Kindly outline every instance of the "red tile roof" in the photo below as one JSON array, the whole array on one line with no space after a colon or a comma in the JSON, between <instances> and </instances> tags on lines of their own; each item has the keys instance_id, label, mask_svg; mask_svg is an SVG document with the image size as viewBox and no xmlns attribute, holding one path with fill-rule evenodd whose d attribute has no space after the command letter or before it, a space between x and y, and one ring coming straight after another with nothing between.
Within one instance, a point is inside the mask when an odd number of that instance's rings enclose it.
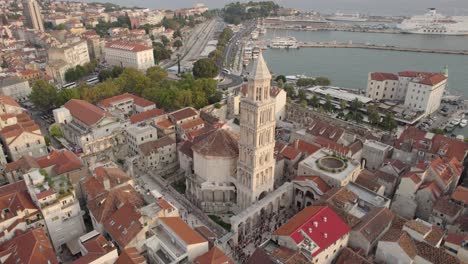
<instances>
[{"instance_id":1,"label":"red tile roof","mask_svg":"<svg viewBox=\"0 0 468 264\"><path fill-rule=\"evenodd\" d=\"M159 220L172 230L174 233L188 245L203 243L208 241L204 239L204 238L192 229L179 217L160 217Z\"/></svg>"},{"instance_id":2,"label":"red tile roof","mask_svg":"<svg viewBox=\"0 0 468 264\"><path fill-rule=\"evenodd\" d=\"M442 157L451 158L456 157L459 161L464 160L466 153L468 150L468 143L462 142L458 140L451 138L446 137L443 135L435 134L432 139L425 139L427 132L418 129L414 127L408 127L400 136L398 140L395 142L394 146L399 149L410 147L410 148L420 150L441 156Z\"/></svg>"},{"instance_id":3,"label":"red tile roof","mask_svg":"<svg viewBox=\"0 0 468 264\"><path fill-rule=\"evenodd\" d=\"M280 152L283 156L290 160L293 160L300 155L301 155L301 152L298 150L291 147L287 146Z\"/></svg>"},{"instance_id":4,"label":"red tile roof","mask_svg":"<svg viewBox=\"0 0 468 264\"><path fill-rule=\"evenodd\" d=\"M186 119L192 117L196 117L198 116L198 112L193 108L191 107L187 107L176 111L169 114L175 121L178 121Z\"/></svg>"},{"instance_id":5,"label":"red tile roof","mask_svg":"<svg viewBox=\"0 0 468 264\"><path fill-rule=\"evenodd\" d=\"M371 79L377 81L394 80L399 80L398 76L395 74L391 73L373 72L375 73L371 73Z\"/></svg>"},{"instance_id":6,"label":"red tile roof","mask_svg":"<svg viewBox=\"0 0 468 264\"><path fill-rule=\"evenodd\" d=\"M95 168L93 172L96 176L97 179L101 182L108 180L111 188L113 188L117 186L131 181L132 179L129 175L119 168L113 167L115 168L109 168L100 166L100 167Z\"/></svg>"},{"instance_id":7,"label":"red tile roof","mask_svg":"<svg viewBox=\"0 0 468 264\"><path fill-rule=\"evenodd\" d=\"M138 252L136 248L132 247L124 250L123 250L121 254L116 261L115 264L136 264L147 263L145 257L144 257Z\"/></svg>"},{"instance_id":8,"label":"red tile roof","mask_svg":"<svg viewBox=\"0 0 468 264\"><path fill-rule=\"evenodd\" d=\"M102 223L107 220L109 216L113 214L121 205L127 203L139 208L145 205L145 202L139 193L130 185L126 185L121 187L104 192L91 200L88 201L87 205L91 213L98 223Z\"/></svg>"},{"instance_id":9,"label":"red tile roof","mask_svg":"<svg viewBox=\"0 0 468 264\"><path fill-rule=\"evenodd\" d=\"M327 206L310 206L301 211L278 229L272 234L278 236L289 236L298 244L305 240L304 235L306 235L320 248L311 254L315 256L327 248L348 233L351 229L339 218L340 217Z\"/></svg>"},{"instance_id":10,"label":"red tile roof","mask_svg":"<svg viewBox=\"0 0 468 264\"><path fill-rule=\"evenodd\" d=\"M193 143L192 150L198 153L201 155L211 157L238 157L239 153L238 142L238 138L231 132L227 130L223 129L217 129L201 140L194 144Z\"/></svg>"},{"instance_id":11,"label":"red tile roof","mask_svg":"<svg viewBox=\"0 0 468 264\"><path fill-rule=\"evenodd\" d=\"M21 263L25 264L48 263L54 264L59 263L53 249L48 237L41 227L16 236L11 240L1 245L0 246L0 255L5 256L10 255L3 260L5 264L10 264Z\"/></svg>"},{"instance_id":12,"label":"red tile roof","mask_svg":"<svg viewBox=\"0 0 468 264\"><path fill-rule=\"evenodd\" d=\"M308 155L310 155L316 152L322 148L322 147L307 142L299 139L296 139L290 146Z\"/></svg>"},{"instance_id":13,"label":"red tile roof","mask_svg":"<svg viewBox=\"0 0 468 264\"><path fill-rule=\"evenodd\" d=\"M297 176L291 181L311 181L315 183L322 193L325 193L331 189L331 188L321 177L317 176Z\"/></svg>"},{"instance_id":14,"label":"red tile roof","mask_svg":"<svg viewBox=\"0 0 468 264\"><path fill-rule=\"evenodd\" d=\"M85 195L87 200L91 200L95 198L99 195L104 194L106 191L102 182L98 180L94 177L92 176L88 176L83 182L81 186Z\"/></svg>"},{"instance_id":15,"label":"red tile roof","mask_svg":"<svg viewBox=\"0 0 468 264\"><path fill-rule=\"evenodd\" d=\"M143 107L147 107L153 105L155 105L155 103L135 95L129 93L125 93L123 94L104 99L99 102L99 104L107 108L111 106L113 104L126 100L133 99L133 104Z\"/></svg>"},{"instance_id":16,"label":"red tile roof","mask_svg":"<svg viewBox=\"0 0 468 264\"><path fill-rule=\"evenodd\" d=\"M445 239L446 242L451 243L457 245L461 245L464 241L468 241L468 235L459 234L453 233L449 233L447 237Z\"/></svg>"},{"instance_id":17,"label":"red tile roof","mask_svg":"<svg viewBox=\"0 0 468 264\"><path fill-rule=\"evenodd\" d=\"M434 199L438 199L441 195L442 194L442 190L440 189L435 181L430 181L432 182L424 183L424 184L420 186L419 190L423 190L426 189L430 190L434 198Z\"/></svg>"},{"instance_id":18,"label":"red tile roof","mask_svg":"<svg viewBox=\"0 0 468 264\"><path fill-rule=\"evenodd\" d=\"M196 264L234 264L234 261L227 256L219 249L215 246L213 248L204 254L199 256L194 259L193 263Z\"/></svg>"},{"instance_id":19,"label":"red tile roof","mask_svg":"<svg viewBox=\"0 0 468 264\"><path fill-rule=\"evenodd\" d=\"M170 145L175 145L176 141L171 138L172 137L166 136L165 137L152 141L146 142L140 145L139 148L142 153L146 156L147 156L154 152L158 152L159 149Z\"/></svg>"},{"instance_id":20,"label":"red tile roof","mask_svg":"<svg viewBox=\"0 0 468 264\"><path fill-rule=\"evenodd\" d=\"M186 122L180 125L180 127L184 130L191 130L204 124L204 123L203 119L199 118L196 118L196 119Z\"/></svg>"},{"instance_id":21,"label":"red tile roof","mask_svg":"<svg viewBox=\"0 0 468 264\"><path fill-rule=\"evenodd\" d=\"M66 149L60 150L56 150L54 149L49 155L36 159L37 164L42 168L47 168L52 166L53 171L58 175L66 173L83 168L84 166L80 159L72 152Z\"/></svg>"},{"instance_id":22,"label":"red tile roof","mask_svg":"<svg viewBox=\"0 0 468 264\"><path fill-rule=\"evenodd\" d=\"M106 230L117 243L121 248L125 248L143 229L143 225L140 222L141 215L135 208L132 204L126 203L119 208L104 222L104 226Z\"/></svg>"},{"instance_id":23,"label":"red tile roof","mask_svg":"<svg viewBox=\"0 0 468 264\"><path fill-rule=\"evenodd\" d=\"M327 122L319 120L314 120L310 126L306 131L306 133L307 133L314 136L319 136L327 139L336 142L341 138L344 133L344 129L333 125Z\"/></svg>"},{"instance_id":24,"label":"red tile roof","mask_svg":"<svg viewBox=\"0 0 468 264\"><path fill-rule=\"evenodd\" d=\"M30 213L34 213L35 209L37 211L39 210L32 200L27 190L24 180L14 183L5 185L0 187L0 209L9 209L9 212L4 211L2 218L1 217L0 222L6 221L8 219L18 216L18 212L24 212L24 210L28 209Z\"/></svg>"},{"instance_id":25,"label":"red tile roof","mask_svg":"<svg viewBox=\"0 0 468 264\"><path fill-rule=\"evenodd\" d=\"M175 125L168 119L164 119L160 121L156 124L159 127L165 128L165 129L173 127Z\"/></svg>"},{"instance_id":26,"label":"red tile roof","mask_svg":"<svg viewBox=\"0 0 468 264\"><path fill-rule=\"evenodd\" d=\"M157 117L162 115L166 112L162 109L155 108L144 112L143 112L135 114L129 117L130 122L133 124L148 120L149 119Z\"/></svg>"},{"instance_id":27,"label":"red tile roof","mask_svg":"<svg viewBox=\"0 0 468 264\"><path fill-rule=\"evenodd\" d=\"M463 204L468 205L468 187L458 186L455 190L451 196L451 200L452 199Z\"/></svg>"},{"instance_id":28,"label":"red tile roof","mask_svg":"<svg viewBox=\"0 0 468 264\"><path fill-rule=\"evenodd\" d=\"M16 107L18 108L22 108L21 107L12 97L4 95L0 95L0 104L3 104Z\"/></svg>"},{"instance_id":29,"label":"red tile roof","mask_svg":"<svg viewBox=\"0 0 468 264\"><path fill-rule=\"evenodd\" d=\"M135 42L115 41L113 42L107 42L106 44L106 48L116 49L124 51L137 52L148 50L151 50L152 48L141 44L136 42Z\"/></svg>"},{"instance_id":30,"label":"red tile roof","mask_svg":"<svg viewBox=\"0 0 468 264\"><path fill-rule=\"evenodd\" d=\"M85 101L76 99L72 99L66 103L65 103L64 107L68 109L73 117L77 119L87 125L91 126L95 124L105 117L111 115L100 108Z\"/></svg>"},{"instance_id":31,"label":"red tile roof","mask_svg":"<svg viewBox=\"0 0 468 264\"><path fill-rule=\"evenodd\" d=\"M26 173L27 172L31 169L36 168L40 168L36 161L33 157L28 155L24 155L24 156L17 160L6 164L5 167L5 172L10 172L19 170Z\"/></svg>"}]
</instances>

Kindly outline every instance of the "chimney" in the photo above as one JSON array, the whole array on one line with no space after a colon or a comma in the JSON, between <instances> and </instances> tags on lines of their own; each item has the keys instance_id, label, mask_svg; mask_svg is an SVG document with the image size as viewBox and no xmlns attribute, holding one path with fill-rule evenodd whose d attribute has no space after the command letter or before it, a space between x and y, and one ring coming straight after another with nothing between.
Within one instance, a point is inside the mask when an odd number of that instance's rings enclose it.
<instances>
[{"instance_id":1,"label":"chimney","mask_svg":"<svg viewBox=\"0 0 468 264\"><path fill-rule=\"evenodd\" d=\"M103 183L105 190L109 190L111 189L110 182L109 178L108 177L104 177L103 182Z\"/></svg>"}]
</instances>

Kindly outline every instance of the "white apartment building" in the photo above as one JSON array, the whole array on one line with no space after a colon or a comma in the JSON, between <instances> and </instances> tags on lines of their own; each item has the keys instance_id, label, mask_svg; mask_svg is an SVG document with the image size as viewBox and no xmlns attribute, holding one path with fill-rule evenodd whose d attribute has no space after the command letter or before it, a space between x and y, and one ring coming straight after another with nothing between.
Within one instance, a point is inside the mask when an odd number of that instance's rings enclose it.
<instances>
[{"instance_id":1,"label":"white apartment building","mask_svg":"<svg viewBox=\"0 0 468 264\"><path fill-rule=\"evenodd\" d=\"M145 70L155 65L154 62L153 49L144 45L138 43L132 42L107 42L105 49L105 59L108 64L114 66L127 67L131 67L135 68L139 70Z\"/></svg>"},{"instance_id":2,"label":"white apartment building","mask_svg":"<svg viewBox=\"0 0 468 264\"><path fill-rule=\"evenodd\" d=\"M408 88L405 99L405 105L411 108L416 111L421 111L428 115L429 115L436 111L440 106L442 97L444 93L447 81L447 79L444 75L440 74L428 74L424 73L417 76L409 82Z\"/></svg>"},{"instance_id":3,"label":"white apartment building","mask_svg":"<svg viewBox=\"0 0 468 264\"><path fill-rule=\"evenodd\" d=\"M40 209L44 218L51 240L56 252L61 252L62 248L66 243L83 235L86 230L84 225L83 216L80 206L73 187L67 179L61 178L49 179L36 170L24 175L24 178L29 192L33 201Z\"/></svg>"},{"instance_id":4,"label":"white apartment building","mask_svg":"<svg viewBox=\"0 0 468 264\"><path fill-rule=\"evenodd\" d=\"M142 124L143 125L132 125L127 128L126 129L127 135L128 133L127 140L130 149L132 153L136 155L139 151L138 149L140 145L141 145L147 142L154 141L158 139L157 134L157 130L154 126Z\"/></svg>"},{"instance_id":5,"label":"white apartment building","mask_svg":"<svg viewBox=\"0 0 468 264\"><path fill-rule=\"evenodd\" d=\"M0 94L2 95L9 96L15 99L19 99L26 98L31 92L31 88L28 81L26 80L15 77L9 77L11 78L7 78L0 80Z\"/></svg>"},{"instance_id":6,"label":"white apartment building","mask_svg":"<svg viewBox=\"0 0 468 264\"><path fill-rule=\"evenodd\" d=\"M58 60L62 60L68 63L69 67L74 67L78 65L82 65L90 61L87 42L84 40L75 43L62 45L61 47L53 47L48 50L48 57L50 61Z\"/></svg>"},{"instance_id":7,"label":"white apartment building","mask_svg":"<svg viewBox=\"0 0 468 264\"><path fill-rule=\"evenodd\" d=\"M417 112L422 112L428 115L434 112L439 108L446 85L448 76L447 74L409 71L402 72L399 72L398 75L391 73L385 73L375 72L369 73L366 95L376 101L383 100L388 100L403 101L405 106Z\"/></svg>"}]
</instances>

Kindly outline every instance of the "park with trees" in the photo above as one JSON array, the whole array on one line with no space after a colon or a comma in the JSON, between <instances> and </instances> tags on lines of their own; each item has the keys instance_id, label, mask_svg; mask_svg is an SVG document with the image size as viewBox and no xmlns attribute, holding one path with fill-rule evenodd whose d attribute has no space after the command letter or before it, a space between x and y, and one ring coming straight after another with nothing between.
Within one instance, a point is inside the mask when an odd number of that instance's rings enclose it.
<instances>
[{"instance_id":1,"label":"park with trees","mask_svg":"<svg viewBox=\"0 0 468 264\"><path fill-rule=\"evenodd\" d=\"M119 69L122 70L118 76L111 74L114 69L110 70L110 74L103 78L102 82L95 86L90 86L82 82L78 83L77 87L68 89L59 89L53 85L43 80L39 80L33 84L32 91L29 98L34 105L39 108L46 111L62 106L66 102L71 99L79 99L94 103L106 98L125 93L131 93L152 101L156 103L157 107L170 111L189 106L199 109L209 104L213 104L219 102L222 98L222 94L217 88L217 82L210 78L196 78L189 74L185 74L178 80L171 80L167 78L167 72L159 67L151 67L145 73L132 68Z\"/></svg>"}]
</instances>

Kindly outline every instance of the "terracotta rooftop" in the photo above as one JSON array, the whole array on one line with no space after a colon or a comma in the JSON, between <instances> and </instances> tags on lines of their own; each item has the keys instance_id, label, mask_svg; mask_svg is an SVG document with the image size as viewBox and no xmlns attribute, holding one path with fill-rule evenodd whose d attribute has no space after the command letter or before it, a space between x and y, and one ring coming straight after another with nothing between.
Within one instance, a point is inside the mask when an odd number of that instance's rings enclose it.
<instances>
[{"instance_id":1,"label":"terracotta rooftop","mask_svg":"<svg viewBox=\"0 0 468 264\"><path fill-rule=\"evenodd\" d=\"M168 119L164 119L156 123L157 126L165 129L173 127L175 125Z\"/></svg>"},{"instance_id":2,"label":"terracotta rooftop","mask_svg":"<svg viewBox=\"0 0 468 264\"><path fill-rule=\"evenodd\" d=\"M451 196L451 200L452 199L456 201L465 205L468 205L468 187L458 186L457 187Z\"/></svg>"},{"instance_id":3,"label":"terracotta rooftop","mask_svg":"<svg viewBox=\"0 0 468 264\"><path fill-rule=\"evenodd\" d=\"M362 256L357 253L350 248L346 246L340 253L337 257L336 260L335 264L371 264L374 263L366 259Z\"/></svg>"},{"instance_id":4,"label":"terracotta rooftop","mask_svg":"<svg viewBox=\"0 0 468 264\"><path fill-rule=\"evenodd\" d=\"M159 220L172 230L174 233L188 245L190 245L202 243L207 242L203 237L193 230L179 217L160 217Z\"/></svg>"},{"instance_id":5,"label":"terracotta rooftop","mask_svg":"<svg viewBox=\"0 0 468 264\"><path fill-rule=\"evenodd\" d=\"M421 242L415 241L415 243L417 251L417 255L424 259L430 263L436 263L453 264L457 264L461 263L461 261L447 252L442 248L439 248L431 246L423 242Z\"/></svg>"},{"instance_id":6,"label":"terracotta rooftop","mask_svg":"<svg viewBox=\"0 0 468 264\"><path fill-rule=\"evenodd\" d=\"M56 150L54 149L49 155L41 157L36 160L37 164L42 168L52 167L52 170L58 175L66 173L83 168L84 166L80 159L72 152L66 149L60 150Z\"/></svg>"},{"instance_id":7,"label":"terracotta rooftop","mask_svg":"<svg viewBox=\"0 0 468 264\"><path fill-rule=\"evenodd\" d=\"M140 222L140 213L136 211L135 206L128 203L126 203L119 208L104 222L104 226L107 232L110 234L114 241L116 241L120 248L124 248L143 230L143 226Z\"/></svg>"},{"instance_id":8,"label":"terracotta rooftop","mask_svg":"<svg viewBox=\"0 0 468 264\"><path fill-rule=\"evenodd\" d=\"M302 242L305 238L305 234L320 248L311 255L315 256L334 243L348 233L350 229L331 209L326 206L311 206L304 209L275 231L272 234L276 236L288 236L298 244Z\"/></svg>"},{"instance_id":9,"label":"terracotta rooftop","mask_svg":"<svg viewBox=\"0 0 468 264\"><path fill-rule=\"evenodd\" d=\"M2 222L12 218L18 216L18 212L24 213L24 210L29 210L30 213L35 213L33 212L39 210L32 200L27 190L24 179L21 181L5 185L0 187L0 208L4 211L0 222ZM4 210L8 208L8 211Z\"/></svg>"},{"instance_id":10,"label":"terracotta rooftop","mask_svg":"<svg viewBox=\"0 0 468 264\"><path fill-rule=\"evenodd\" d=\"M112 106L113 104L117 104L120 102L127 100L133 100L133 104L143 107L147 107L155 104L154 102L150 101L135 95L128 93L123 93L125 94L118 95L108 98L104 99L99 102L99 104L107 108Z\"/></svg>"},{"instance_id":11,"label":"terracotta rooftop","mask_svg":"<svg viewBox=\"0 0 468 264\"><path fill-rule=\"evenodd\" d=\"M166 136L159 139L152 141L146 142L140 145L139 144L139 148L144 155L147 156L151 154L153 152L158 152L158 149L170 145L176 144L176 143L171 137L167 136Z\"/></svg>"},{"instance_id":12,"label":"terracotta rooftop","mask_svg":"<svg viewBox=\"0 0 468 264\"><path fill-rule=\"evenodd\" d=\"M92 213L94 217L98 223L102 223L108 219L120 206L127 203L139 208L145 205L144 201L140 194L130 185L125 185L125 186L110 190L103 193L91 200L87 203L90 213Z\"/></svg>"},{"instance_id":13,"label":"terracotta rooftop","mask_svg":"<svg viewBox=\"0 0 468 264\"><path fill-rule=\"evenodd\" d=\"M152 48L141 44L136 42L116 41L112 42L110 42L106 43L106 48L118 49L118 50L134 52L138 52L147 50L151 50Z\"/></svg>"},{"instance_id":14,"label":"terracotta rooftop","mask_svg":"<svg viewBox=\"0 0 468 264\"><path fill-rule=\"evenodd\" d=\"M147 263L145 257L144 257L140 254L136 248L132 247L124 249L120 255L115 263L116 264L138 264Z\"/></svg>"},{"instance_id":15,"label":"terracotta rooftop","mask_svg":"<svg viewBox=\"0 0 468 264\"><path fill-rule=\"evenodd\" d=\"M81 184L82 188L87 200L91 200L95 198L99 195L104 194L106 191L102 182L97 179L93 176L88 176Z\"/></svg>"},{"instance_id":16,"label":"terracotta rooftop","mask_svg":"<svg viewBox=\"0 0 468 264\"><path fill-rule=\"evenodd\" d=\"M381 184L377 183L377 176L373 173L367 170L363 170L358 176L355 181L355 183L373 192L378 192L378 191L382 186Z\"/></svg>"},{"instance_id":17,"label":"terracotta rooftop","mask_svg":"<svg viewBox=\"0 0 468 264\"><path fill-rule=\"evenodd\" d=\"M105 117L111 115L100 108L85 101L76 99L72 99L66 103L65 103L64 107L68 109L73 117L85 124L91 126L95 124Z\"/></svg>"},{"instance_id":18,"label":"terracotta rooftop","mask_svg":"<svg viewBox=\"0 0 468 264\"><path fill-rule=\"evenodd\" d=\"M449 233L445 239L445 243L450 243L456 245L461 245L463 242L468 241L468 235L465 235L457 233Z\"/></svg>"},{"instance_id":19,"label":"terracotta rooftop","mask_svg":"<svg viewBox=\"0 0 468 264\"><path fill-rule=\"evenodd\" d=\"M186 130L190 130L196 127L203 125L204 123L203 119L199 118L195 118L197 119L191 120L180 125L181 129Z\"/></svg>"},{"instance_id":20,"label":"terracotta rooftop","mask_svg":"<svg viewBox=\"0 0 468 264\"><path fill-rule=\"evenodd\" d=\"M432 210L435 210L450 217L454 217L458 215L463 211L463 207L449 200L448 197L443 197L445 198L438 199L434 205Z\"/></svg>"},{"instance_id":21,"label":"terracotta rooftop","mask_svg":"<svg viewBox=\"0 0 468 264\"><path fill-rule=\"evenodd\" d=\"M24 156L17 160L6 164L5 167L5 172L10 172L19 170L25 173L32 169L36 168L40 168L36 161L33 157L28 155L24 155Z\"/></svg>"},{"instance_id":22,"label":"terracotta rooftop","mask_svg":"<svg viewBox=\"0 0 468 264\"><path fill-rule=\"evenodd\" d=\"M108 180L110 184L110 187L113 188L117 186L131 181L132 179L131 177L118 167L109 168L101 166L96 168L95 168L93 172L98 180L101 182Z\"/></svg>"},{"instance_id":23,"label":"terracotta rooftop","mask_svg":"<svg viewBox=\"0 0 468 264\"><path fill-rule=\"evenodd\" d=\"M19 263L27 264L46 263L54 264L58 262L57 257L47 235L41 228L30 230L25 233L17 235L11 240L1 245L0 246L0 255L3 256L10 255L4 259L2 259L3 263L12 263L10 264Z\"/></svg>"},{"instance_id":24,"label":"terracotta rooftop","mask_svg":"<svg viewBox=\"0 0 468 264\"><path fill-rule=\"evenodd\" d=\"M308 155L310 155L316 152L322 148L321 146L315 145L299 139L296 139L290 146Z\"/></svg>"},{"instance_id":25,"label":"terracotta rooftop","mask_svg":"<svg viewBox=\"0 0 468 264\"><path fill-rule=\"evenodd\" d=\"M187 107L173 112L169 114L175 121L180 121L189 118L198 116L198 112L193 108L191 107Z\"/></svg>"},{"instance_id":26,"label":"terracotta rooftop","mask_svg":"<svg viewBox=\"0 0 468 264\"><path fill-rule=\"evenodd\" d=\"M4 95L0 95L0 104L1 104L17 107L17 108L21 108L21 107L12 97Z\"/></svg>"},{"instance_id":27,"label":"terracotta rooftop","mask_svg":"<svg viewBox=\"0 0 468 264\"><path fill-rule=\"evenodd\" d=\"M420 186L419 191L427 189L428 190L432 193L434 200L439 198L442 194L442 190L440 189L435 181L433 181L425 183Z\"/></svg>"},{"instance_id":28,"label":"terracotta rooftop","mask_svg":"<svg viewBox=\"0 0 468 264\"><path fill-rule=\"evenodd\" d=\"M324 193L328 192L331 188L321 177L317 176L297 176L291 181L310 181L314 182L322 193Z\"/></svg>"},{"instance_id":29,"label":"terracotta rooftop","mask_svg":"<svg viewBox=\"0 0 468 264\"><path fill-rule=\"evenodd\" d=\"M341 138L344 133L344 129L333 125L327 122L319 120L314 120L306 131L306 133L310 134L314 136L319 136L335 142L336 142Z\"/></svg>"},{"instance_id":30,"label":"terracotta rooftop","mask_svg":"<svg viewBox=\"0 0 468 264\"><path fill-rule=\"evenodd\" d=\"M231 132L227 130L222 129L218 129L211 133L203 139L196 143L192 145L192 150L204 156L215 157L237 157L239 154L238 144L238 140L236 136Z\"/></svg>"},{"instance_id":31,"label":"terracotta rooftop","mask_svg":"<svg viewBox=\"0 0 468 264\"><path fill-rule=\"evenodd\" d=\"M416 247L415 243L408 233L397 229L391 228L391 229L387 231L383 237L382 236L381 241L393 242L397 243L408 256L413 259L416 257L417 253Z\"/></svg>"},{"instance_id":32,"label":"terracotta rooftop","mask_svg":"<svg viewBox=\"0 0 468 264\"><path fill-rule=\"evenodd\" d=\"M359 232L364 238L368 240L371 244L376 242L390 227L394 216L392 212L388 208L382 207L375 207L362 218L360 224L359 224L353 228L353 231Z\"/></svg>"},{"instance_id":33,"label":"terracotta rooftop","mask_svg":"<svg viewBox=\"0 0 468 264\"><path fill-rule=\"evenodd\" d=\"M294 160L296 158L301 155L301 152L298 150L292 147L287 146L280 152L284 157L290 160Z\"/></svg>"},{"instance_id":34,"label":"terracotta rooftop","mask_svg":"<svg viewBox=\"0 0 468 264\"><path fill-rule=\"evenodd\" d=\"M143 112L135 114L129 117L130 122L133 124L148 120L149 119L157 117L162 115L166 112L162 109L155 108L144 112Z\"/></svg>"},{"instance_id":35,"label":"terracotta rooftop","mask_svg":"<svg viewBox=\"0 0 468 264\"><path fill-rule=\"evenodd\" d=\"M371 79L377 81L394 80L399 80L398 76L396 74L390 73L374 72L372 73L371 74Z\"/></svg>"},{"instance_id":36,"label":"terracotta rooftop","mask_svg":"<svg viewBox=\"0 0 468 264\"><path fill-rule=\"evenodd\" d=\"M204 254L197 257L193 260L193 264L234 264L234 261L227 256L219 249L215 246L214 247Z\"/></svg>"}]
</instances>

